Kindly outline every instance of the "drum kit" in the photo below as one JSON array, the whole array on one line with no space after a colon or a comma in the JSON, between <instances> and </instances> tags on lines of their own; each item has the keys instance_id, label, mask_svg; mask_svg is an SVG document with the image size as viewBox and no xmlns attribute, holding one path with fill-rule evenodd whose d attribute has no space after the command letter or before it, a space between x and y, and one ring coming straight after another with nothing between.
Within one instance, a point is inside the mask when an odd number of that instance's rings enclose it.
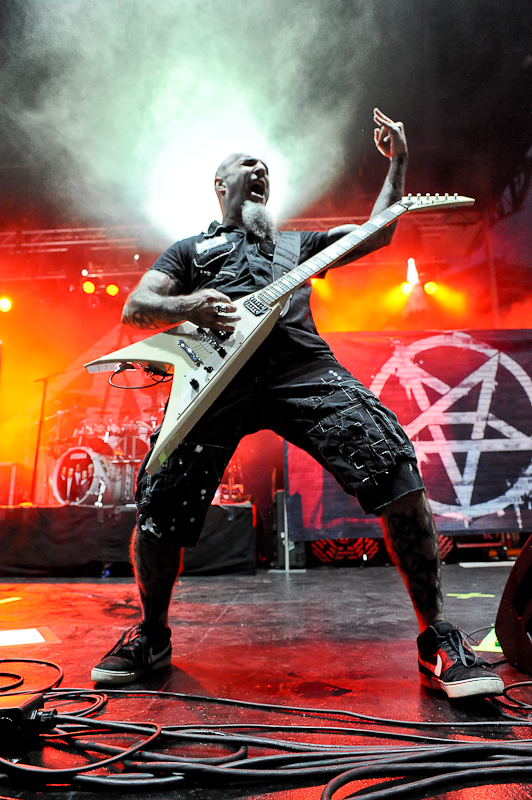
<instances>
[{"instance_id":1,"label":"drum kit","mask_svg":"<svg viewBox=\"0 0 532 800\"><path fill-rule=\"evenodd\" d=\"M91 425L84 422L66 439L56 440L50 448L52 455L56 460L52 478L53 495L62 506L72 504L83 506L126 505L133 502L136 473L149 447L148 440L157 423L155 419L148 423L137 420L116 425L111 421Z\"/></svg>"},{"instance_id":2,"label":"drum kit","mask_svg":"<svg viewBox=\"0 0 532 800\"><path fill-rule=\"evenodd\" d=\"M60 410L45 419L54 423L54 429L48 431L47 446L50 468L46 485L51 488L56 501L62 505L91 506L100 507L134 504L136 474L149 448L149 437L157 428L164 409L163 405L147 421L122 418L118 424L112 420L93 423L86 409L78 401L77 406L83 413L84 420L79 418L74 424L72 409ZM241 464L236 455L227 466L213 503L234 504L249 502L251 496L245 493ZM65 428L69 428L72 433L65 435Z\"/></svg>"}]
</instances>

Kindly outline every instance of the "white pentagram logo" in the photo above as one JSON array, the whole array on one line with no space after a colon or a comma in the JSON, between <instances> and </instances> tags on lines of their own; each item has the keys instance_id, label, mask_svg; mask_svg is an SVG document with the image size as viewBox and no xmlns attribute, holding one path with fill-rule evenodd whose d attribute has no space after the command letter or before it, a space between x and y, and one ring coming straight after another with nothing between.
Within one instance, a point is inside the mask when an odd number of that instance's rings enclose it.
<instances>
[{"instance_id":1,"label":"white pentagram logo","mask_svg":"<svg viewBox=\"0 0 532 800\"><path fill-rule=\"evenodd\" d=\"M527 403L527 417L532 419L532 379L517 362L504 353L463 333L433 335L409 344L396 343L393 355L382 367L369 388L380 397L388 380L393 377L405 391L408 399L415 402L419 413L404 426L415 447L420 468L439 459L454 492L454 502L437 500L438 487L431 486L431 505L435 513L465 521L492 513L503 513L504 508L513 505L520 522L519 507L525 496L532 494L532 437L511 424L513 400ZM431 373L423 367L424 355L436 348L447 348L445 358L439 349L440 361L452 364L459 354L466 357L473 356L481 363L453 386L437 375L438 359L433 358ZM488 498L478 491L478 473L480 468L487 471L490 457L495 461L490 468L504 472L495 459L521 452L518 473L512 476L512 484L501 473L491 480L491 485L500 488L504 478L508 489ZM495 402L497 386L502 379L512 383L506 405ZM457 438L456 431L469 431L469 438ZM494 404L499 414L492 413Z\"/></svg>"}]
</instances>

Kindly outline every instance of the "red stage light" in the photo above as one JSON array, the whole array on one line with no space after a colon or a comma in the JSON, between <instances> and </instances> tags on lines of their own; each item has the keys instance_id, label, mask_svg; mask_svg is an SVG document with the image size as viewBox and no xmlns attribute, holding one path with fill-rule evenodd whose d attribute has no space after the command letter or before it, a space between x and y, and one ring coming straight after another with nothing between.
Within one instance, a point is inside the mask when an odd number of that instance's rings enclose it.
<instances>
[{"instance_id":1,"label":"red stage light","mask_svg":"<svg viewBox=\"0 0 532 800\"><path fill-rule=\"evenodd\" d=\"M12 303L10 299L4 296L0 298L0 311L5 313L11 310L12 306Z\"/></svg>"},{"instance_id":2,"label":"red stage light","mask_svg":"<svg viewBox=\"0 0 532 800\"><path fill-rule=\"evenodd\" d=\"M110 284L106 286L105 290L108 295L113 297L117 295L120 291L119 287L115 284Z\"/></svg>"},{"instance_id":3,"label":"red stage light","mask_svg":"<svg viewBox=\"0 0 532 800\"><path fill-rule=\"evenodd\" d=\"M83 282L82 287L83 292L87 294L93 294L96 290L96 286L92 281L88 280Z\"/></svg>"}]
</instances>

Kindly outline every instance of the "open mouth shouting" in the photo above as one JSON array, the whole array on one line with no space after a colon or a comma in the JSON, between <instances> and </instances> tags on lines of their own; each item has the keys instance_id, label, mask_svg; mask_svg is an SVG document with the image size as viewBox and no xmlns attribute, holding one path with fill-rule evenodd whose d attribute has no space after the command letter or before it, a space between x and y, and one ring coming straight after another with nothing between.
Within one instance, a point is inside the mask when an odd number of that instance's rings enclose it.
<instances>
[{"instance_id":1,"label":"open mouth shouting","mask_svg":"<svg viewBox=\"0 0 532 800\"><path fill-rule=\"evenodd\" d=\"M255 180L250 184L249 191L249 199L253 202L264 203L266 199L266 187L264 181L260 180Z\"/></svg>"}]
</instances>

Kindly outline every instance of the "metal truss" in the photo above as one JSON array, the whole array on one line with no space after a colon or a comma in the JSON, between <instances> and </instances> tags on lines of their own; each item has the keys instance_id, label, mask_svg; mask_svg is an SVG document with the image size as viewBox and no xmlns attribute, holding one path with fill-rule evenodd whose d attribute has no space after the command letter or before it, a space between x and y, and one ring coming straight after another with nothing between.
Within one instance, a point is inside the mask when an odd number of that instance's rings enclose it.
<instances>
[{"instance_id":1,"label":"metal truss","mask_svg":"<svg viewBox=\"0 0 532 800\"><path fill-rule=\"evenodd\" d=\"M24 252L64 252L74 247L87 246L93 249L134 249L140 246L147 239L153 239L161 237L153 226L135 226L103 227L67 228L20 231L8 231L0 232L0 250L6 250Z\"/></svg>"},{"instance_id":2,"label":"metal truss","mask_svg":"<svg viewBox=\"0 0 532 800\"><path fill-rule=\"evenodd\" d=\"M84 257L89 268L85 277L103 279L107 277L139 278L144 269L138 269L129 261L134 253L159 253L166 245L159 230L152 226L134 226L43 229L39 230L0 231L0 279L5 282L73 279L61 255L71 252L79 262ZM423 229L424 238L434 236L435 230L440 232L450 225L469 225L477 223L479 218L475 211L460 211L416 214L406 217L402 223ZM342 225L361 224L368 218L362 215L351 216L295 218L285 220L279 227L284 230L315 230L322 231ZM28 256L22 270L17 260L12 264L2 263L1 256Z\"/></svg>"}]
</instances>

